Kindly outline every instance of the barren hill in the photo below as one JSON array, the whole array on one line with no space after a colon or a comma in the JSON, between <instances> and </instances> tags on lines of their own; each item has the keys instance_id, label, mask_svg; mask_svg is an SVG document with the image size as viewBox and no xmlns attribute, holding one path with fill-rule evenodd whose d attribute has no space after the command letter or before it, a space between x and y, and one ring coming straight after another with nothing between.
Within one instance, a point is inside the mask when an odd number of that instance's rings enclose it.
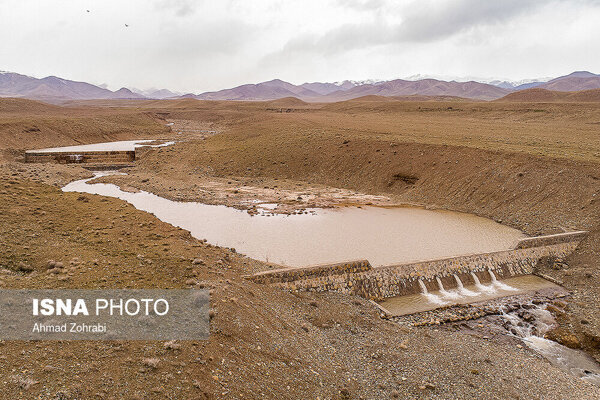
<instances>
[{"instance_id":1,"label":"barren hill","mask_svg":"<svg viewBox=\"0 0 600 400\"><path fill-rule=\"evenodd\" d=\"M449 82L432 79L427 79L416 81L399 80L395 80L371 85L361 85L346 91L338 91L324 97L322 101L340 101L368 95L391 96L423 95L428 96L452 96L484 100L489 100L501 97L509 93L509 90L486 84L472 81L468 82Z\"/></svg>"},{"instance_id":2,"label":"barren hill","mask_svg":"<svg viewBox=\"0 0 600 400\"><path fill-rule=\"evenodd\" d=\"M138 94L133 93L129 89L123 88L115 92L84 82L73 81L53 76L40 79L24 75L8 72L0 73L0 97L13 97L34 99L48 101L52 101L94 99L115 99L124 98L139 99L144 97Z\"/></svg>"},{"instance_id":3,"label":"barren hill","mask_svg":"<svg viewBox=\"0 0 600 400\"><path fill-rule=\"evenodd\" d=\"M299 86L311 90L321 95L326 95L334 92L340 90L348 90L361 84L353 81L344 80L346 81L334 83L320 82L305 83Z\"/></svg>"},{"instance_id":4,"label":"barren hill","mask_svg":"<svg viewBox=\"0 0 600 400\"><path fill-rule=\"evenodd\" d=\"M587 71L577 71L568 75L556 78L549 81L548 82L538 86L538 88L546 89L550 90L568 92L595 89L600 88L600 76Z\"/></svg>"},{"instance_id":5,"label":"barren hill","mask_svg":"<svg viewBox=\"0 0 600 400\"><path fill-rule=\"evenodd\" d=\"M41 112L56 111L62 109L56 106L37 101L19 98L0 98L0 113L32 113L36 114Z\"/></svg>"},{"instance_id":6,"label":"barren hill","mask_svg":"<svg viewBox=\"0 0 600 400\"><path fill-rule=\"evenodd\" d=\"M365 96L354 98L346 101L349 102L357 103L364 102L392 102L397 101L397 99L393 97L389 97L376 95L365 95Z\"/></svg>"},{"instance_id":7,"label":"barren hill","mask_svg":"<svg viewBox=\"0 0 600 400\"><path fill-rule=\"evenodd\" d=\"M284 98L283 98L267 102L267 105L271 107L291 107L306 106L309 104L308 103L299 99L295 97L286 97Z\"/></svg>"},{"instance_id":8,"label":"barren hill","mask_svg":"<svg viewBox=\"0 0 600 400\"><path fill-rule=\"evenodd\" d=\"M534 88L511 93L497 101L516 102L600 102L600 89L596 89L568 92L555 91L539 88Z\"/></svg>"},{"instance_id":9,"label":"barren hill","mask_svg":"<svg viewBox=\"0 0 600 400\"><path fill-rule=\"evenodd\" d=\"M122 109L118 106L109 108L75 105L68 107L63 107L26 99L12 98L0 98L0 164L2 160L2 150L9 148L16 149L30 149L91 143L119 140L126 140L138 138L145 139L167 134L170 130L158 115L147 111L138 111L134 108ZM114 102L120 102L124 100L110 100Z\"/></svg>"},{"instance_id":10,"label":"barren hill","mask_svg":"<svg viewBox=\"0 0 600 400\"><path fill-rule=\"evenodd\" d=\"M539 88L558 91L578 91L583 90L596 89L600 88L600 76L595 77L581 78L577 77L565 78L554 81L551 81L545 84L539 86Z\"/></svg>"},{"instance_id":11,"label":"barren hill","mask_svg":"<svg viewBox=\"0 0 600 400\"><path fill-rule=\"evenodd\" d=\"M306 88L294 85L278 79L273 80L256 84L247 84L232 88L214 92L207 92L194 97L202 100L271 100L288 97L320 97L318 93Z\"/></svg>"}]
</instances>

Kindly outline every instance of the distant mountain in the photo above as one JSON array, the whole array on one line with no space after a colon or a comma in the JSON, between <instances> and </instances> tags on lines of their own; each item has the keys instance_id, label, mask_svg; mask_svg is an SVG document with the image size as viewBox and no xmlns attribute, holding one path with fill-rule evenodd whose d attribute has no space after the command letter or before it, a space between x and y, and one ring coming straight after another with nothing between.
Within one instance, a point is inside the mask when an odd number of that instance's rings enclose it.
<instances>
[{"instance_id":1,"label":"distant mountain","mask_svg":"<svg viewBox=\"0 0 600 400\"><path fill-rule=\"evenodd\" d=\"M53 76L40 79L15 73L7 72L0 72L0 97L9 97L24 98L48 101L67 100L104 99L134 99L143 98L145 97L132 92L128 89L122 88L115 92L87 83L68 80Z\"/></svg>"},{"instance_id":2,"label":"distant mountain","mask_svg":"<svg viewBox=\"0 0 600 400\"><path fill-rule=\"evenodd\" d=\"M514 87L513 90L517 90L516 91L528 89L538 87L546 82L547 81L533 81L535 82L530 82L521 84Z\"/></svg>"},{"instance_id":3,"label":"distant mountain","mask_svg":"<svg viewBox=\"0 0 600 400\"><path fill-rule=\"evenodd\" d=\"M367 84L377 84L383 82L376 80L367 80L359 81L349 80L340 81L331 83L323 83L319 82L305 83L300 86L318 93L322 95L326 95L340 90L346 91L355 87Z\"/></svg>"},{"instance_id":4,"label":"distant mountain","mask_svg":"<svg viewBox=\"0 0 600 400\"><path fill-rule=\"evenodd\" d=\"M295 97L305 101L330 102L347 100L368 95L385 96L408 96L413 95L436 96L449 96L488 100L502 97L511 91L491 85L477 82L449 82L432 79L426 79L415 81L399 80L369 83L357 83L350 81L346 81L338 83L322 83L316 82L303 84L298 86L276 79L271 81L254 84L242 85L234 88L213 92L202 93L194 98L206 100L272 100L285 97Z\"/></svg>"},{"instance_id":5,"label":"distant mountain","mask_svg":"<svg viewBox=\"0 0 600 400\"><path fill-rule=\"evenodd\" d=\"M506 81L494 80L485 83L491 84L498 87L511 90L521 90L536 87L545 83L548 80L524 80L515 82L513 81Z\"/></svg>"},{"instance_id":6,"label":"distant mountain","mask_svg":"<svg viewBox=\"0 0 600 400\"><path fill-rule=\"evenodd\" d=\"M540 88L557 91L562 91L566 92L571 91L577 91L595 89L600 88L600 76L587 71L577 71L568 75L556 78L538 86Z\"/></svg>"},{"instance_id":7,"label":"distant mountain","mask_svg":"<svg viewBox=\"0 0 600 400\"><path fill-rule=\"evenodd\" d=\"M568 75L559 77L552 80L557 80L565 78L589 78L596 77L600 76L600 75L594 74L588 71L576 71Z\"/></svg>"},{"instance_id":8,"label":"distant mountain","mask_svg":"<svg viewBox=\"0 0 600 400\"><path fill-rule=\"evenodd\" d=\"M277 79L257 84L247 84L232 88L213 92L208 92L195 96L195 98L203 100L271 100L288 97L306 98L309 97L319 97L320 94L309 89Z\"/></svg>"},{"instance_id":9,"label":"distant mountain","mask_svg":"<svg viewBox=\"0 0 600 400\"><path fill-rule=\"evenodd\" d=\"M164 99L177 97L183 95L180 93L173 92L167 89L159 89L153 88L145 90L135 89L137 88L132 88L133 92L150 99Z\"/></svg>"},{"instance_id":10,"label":"distant mountain","mask_svg":"<svg viewBox=\"0 0 600 400\"><path fill-rule=\"evenodd\" d=\"M286 98L295 98L307 102L336 102L368 96L391 97L406 99L424 96L428 99L459 98L482 100L492 100L502 98L510 93L535 88L566 92L595 89L600 88L600 76L586 71L577 71L570 74L546 81L533 79L519 81L493 80L449 81L417 75L409 79L399 79L387 81L370 80L366 81L310 82L297 85L277 79L255 84L245 84L233 88L197 94L190 93L182 95L166 89L132 90L125 88L114 91L84 82L73 81L53 76L40 79L11 72L0 72L0 97L25 98L50 102L59 102L67 100L106 99L167 99L186 98L210 100L268 101Z\"/></svg>"},{"instance_id":11,"label":"distant mountain","mask_svg":"<svg viewBox=\"0 0 600 400\"><path fill-rule=\"evenodd\" d=\"M319 82L305 83L299 86L312 91L320 95L326 95L333 92L340 90L346 90L356 86L348 81L344 81L348 83L343 85L339 85L335 83L323 83Z\"/></svg>"},{"instance_id":12,"label":"distant mountain","mask_svg":"<svg viewBox=\"0 0 600 400\"><path fill-rule=\"evenodd\" d=\"M118 90L114 92L113 91L110 98L121 99L142 99L146 97L138 94L137 94L126 88L122 88Z\"/></svg>"},{"instance_id":13,"label":"distant mountain","mask_svg":"<svg viewBox=\"0 0 600 400\"><path fill-rule=\"evenodd\" d=\"M361 85L345 91L337 91L326 96L321 100L328 101L340 101L369 95L386 96L409 96L414 95L437 96L450 96L484 100L490 100L502 97L511 91L491 85L472 81L468 82L444 81L433 79L426 79L415 81L408 81L399 79L370 85Z\"/></svg>"}]
</instances>

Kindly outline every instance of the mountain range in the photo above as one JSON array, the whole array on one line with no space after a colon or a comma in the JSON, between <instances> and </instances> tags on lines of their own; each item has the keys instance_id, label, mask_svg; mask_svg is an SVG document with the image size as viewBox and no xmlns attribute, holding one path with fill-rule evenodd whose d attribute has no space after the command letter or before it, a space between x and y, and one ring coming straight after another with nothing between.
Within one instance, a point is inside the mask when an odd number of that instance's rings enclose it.
<instances>
[{"instance_id":1,"label":"mountain range","mask_svg":"<svg viewBox=\"0 0 600 400\"><path fill-rule=\"evenodd\" d=\"M87 83L68 80L53 76L46 77L41 79L34 78L29 76L8 72L0 72L0 97L12 97L27 98L45 101L62 100L105 99L129 99L144 98L144 96L137 94L126 88L122 88L114 92L104 88Z\"/></svg>"},{"instance_id":2,"label":"mountain range","mask_svg":"<svg viewBox=\"0 0 600 400\"><path fill-rule=\"evenodd\" d=\"M398 79L387 81L345 81L330 83L314 82L297 85L277 79L256 84L247 84L228 89L198 94L191 93L183 95L164 89L141 90L124 88L114 91L84 82L73 81L53 76L40 79L11 72L0 72L0 97L28 98L50 102L58 102L70 100L105 99L152 99L191 98L203 100L249 100L262 101L293 97L310 102L331 102L347 100L365 96L399 97L406 96L449 96L480 100L495 100L520 90L535 88L565 92L595 89L600 88L600 75L585 71L577 71L570 74L545 81L541 80L530 80L518 82L512 82L496 80L486 82L472 81L465 82L440 80L430 78L411 80Z\"/></svg>"}]
</instances>

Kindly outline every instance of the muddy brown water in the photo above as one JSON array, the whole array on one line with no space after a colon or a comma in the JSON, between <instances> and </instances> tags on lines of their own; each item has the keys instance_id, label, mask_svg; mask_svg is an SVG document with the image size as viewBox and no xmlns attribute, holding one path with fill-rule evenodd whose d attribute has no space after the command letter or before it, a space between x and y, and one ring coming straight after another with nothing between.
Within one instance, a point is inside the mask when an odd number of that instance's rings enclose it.
<instances>
[{"instance_id":1,"label":"muddy brown water","mask_svg":"<svg viewBox=\"0 0 600 400\"><path fill-rule=\"evenodd\" d=\"M245 211L226 206L210 205L194 202L176 202L142 191L136 193L124 192L116 185L97 183L88 184L88 180L79 180L66 185L62 190L96 194L119 198L128 202L137 208L154 214L160 220L190 231L193 236L219 246L234 248L239 252L252 258L291 267L359 259L366 259L376 266L510 249L524 235L519 231L484 218L462 213L411 208L347 207L312 210L308 213L291 215L272 214L268 209L273 205L266 205L264 212L254 216Z\"/></svg>"}]
</instances>

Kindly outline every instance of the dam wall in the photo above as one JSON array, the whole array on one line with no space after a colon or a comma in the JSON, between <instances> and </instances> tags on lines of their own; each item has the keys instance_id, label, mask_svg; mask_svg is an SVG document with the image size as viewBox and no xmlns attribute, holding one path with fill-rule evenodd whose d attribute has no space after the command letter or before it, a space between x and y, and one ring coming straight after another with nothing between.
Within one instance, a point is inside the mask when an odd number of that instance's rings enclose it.
<instances>
[{"instance_id":1,"label":"dam wall","mask_svg":"<svg viewBox=\"0 0 600 400\"><path fill-rule=\"evenodd\" d=\"M420 280L429 291L439 290L439 281L447 290L458 287L457 277L464 285L475 284L475 276L482 283L490 282L494 277L500 279L530 274L534 273L538 262L547 259L562 259L574 251L586 232L574 232L562 234L523 239L511 250L410 263L378 267L372 267L367 260L350 261L328 265L321 265L297 268L286 268L262 272L246 277L254 282L272 285L290 291L302 290L311 291L333 291L357 295L371 300L380 300L385 298L420 293L421 289Z\"/></svg>"},{"instance_id":2,"label":"dam wall","mask_svg":"<svg viewBox=\"0 0 600 400\"><path fill-rule=\"evenodd\" d=\"M100 151L78 152L41 152L29 151L25 153L25 163L55 163L68 164L72 163L107 164L125 164L133 162L136 158L136 151Z\"/></svg>"},{"instance_id":3,"label":"dam wall","mask_svg":"<svg viewBox=\"0 0 600 400\"><path fill-rule=\"evenodd\" d=\"M519 240L515 248L520 249L543 246L570 242L575 241L580 242L587 235L587 231L577 231L575 232L564 233L541 236L526 238Z\"/></svg>"}]
</instances>

